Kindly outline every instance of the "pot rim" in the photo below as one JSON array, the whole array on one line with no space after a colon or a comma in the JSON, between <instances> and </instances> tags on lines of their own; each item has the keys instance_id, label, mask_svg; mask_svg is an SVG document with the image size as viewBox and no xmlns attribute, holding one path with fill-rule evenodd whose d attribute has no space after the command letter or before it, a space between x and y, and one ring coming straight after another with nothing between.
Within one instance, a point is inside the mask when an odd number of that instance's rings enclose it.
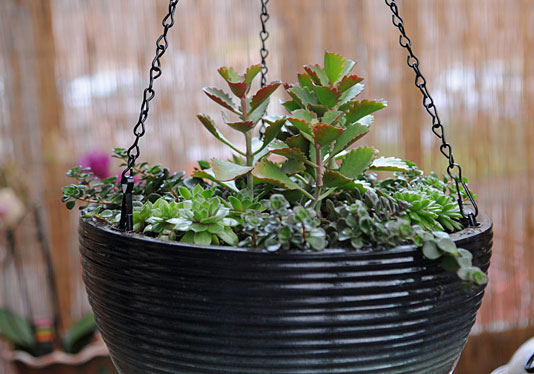
<instances>
[{"instance_id":1,"label":"pot rim","mask_svg":"<svg viewBox=\"0 0 534 374\"><path fill-rule=\"evenodd\" d=\"M288 254L306 255L312 257L317 257L348 253L379 253L383 252L390 253L412 251L418 248L415 244L403 245L391 248L373 248L366 250L356 250L344 248L326 248L320 251L306 250L289 250L273 252L269 252L263 249L255 249L239 247L225 246L199 245L188 243L181 243L177 241L171 241L153 238L136 233L132 233L122 232L95 219L82 217L80 220L80 233L85 227L89 226L91 230L99 231L103 234L109 236L114 240L131 240L139 244L144 244L151 247L157 246L164 247L168 249L177 248L198 249L215 252L237 253L260 254L276 255L281 253ZM450 235L457 245L470 241L492 230L493 224L490 218L485 213L480 213L478 218L479 226L473 228L469 227Z\"/></svg>"}]
</instances>

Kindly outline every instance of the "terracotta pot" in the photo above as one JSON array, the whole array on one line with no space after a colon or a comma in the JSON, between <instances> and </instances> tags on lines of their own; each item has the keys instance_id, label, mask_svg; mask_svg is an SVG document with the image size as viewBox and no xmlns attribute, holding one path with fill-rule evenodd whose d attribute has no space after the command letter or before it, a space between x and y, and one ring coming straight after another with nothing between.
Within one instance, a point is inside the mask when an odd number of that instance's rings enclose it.
<instances>
[{"instance_id":1,"label":"terracotta pot","mask_svg":"<svg viewBox=\"0 0 534 374\"><path fill-rule=\"evenodd\" d=\"M10 352L9 358L16 368L17 373L24 374L99 374L103 373L112 374L116 372L110 359L108 351L103 342L99 341L88 346L79 353L75 355L71 355L58 351L48 355L39 357L35 357L25 352L21 351Z\"/></svg>"},{"instance_id":2,"label":"terracotta pot","mask_svg":"<svg viewBox=\"0 0 534 374\"><path fill-rule=\"evenodd\" d=\"M339 374L451 374L466 342L484 293L483 287L465 292L455 274L444 272L437 262L426 260L416 246L402 246L390 249L361 251L338 249L328 249L321 252L290 252L270 253L225 247L204 247L150 239L139 235L121 233L93 221L81 219L80 238L84 279L97 323L117 368L123 374ZM457 244L473 253L475 264L487 272L491 253L492 227L490 219L483 214L480 227L463 231L453 236Z\"/></svg>"}]
</instances>

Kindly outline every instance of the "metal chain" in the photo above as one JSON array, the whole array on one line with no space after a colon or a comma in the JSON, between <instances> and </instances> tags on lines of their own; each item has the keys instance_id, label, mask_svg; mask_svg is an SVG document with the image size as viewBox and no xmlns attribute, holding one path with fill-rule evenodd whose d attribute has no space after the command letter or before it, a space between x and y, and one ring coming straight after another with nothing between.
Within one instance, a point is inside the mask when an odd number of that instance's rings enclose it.
<instances>
[{"instance_id":1,"label":"metal chain","mask_svg":"<svg viewBox=\"0 0 534 374\"><path fill-rule=\"evenodd\" d=\"M155 91L153 88L154 81L161 76L162 72L161 65L161 58L165 53L168 47L167 35L169 30L174 24L174 14L179 0L169 0L168 14L163 18L162 24L164 29L163 32L156 42L156 55L152 62L149 74L149 84L143 93L143 98L139 118L133 130L136 139L127 151L128 159L126 167L122 173L121 183L123 194L121 221L119 225L120 230L133 231L133 210L132 203L133 179L132 170L136 161L140 154L139 141L141 137L145 134L145 122L148 117L150 101L155 97ZM131 175L127 176L128 172Z\"/></svg>"},{"instance_id":2,"label":"metal chain","mask_svg":"<svg viewBox=\"0 0 534 374\"><path fill-rule=\"evenodd\" d=\"M270 0L261 0L261 15L260 13L261 27L260 36L261 44L260 53L262 69L261 74L261 88L265 87L267 83L267 79L266 77L268 70L266 60L269 54L269 52L266 46L266 42L270 35L266 28L266 24L270 17L267 6ZM260 139L263 139L265 131L265 124L263 120L259 130Z\"/></svg>"},{"instance_id":3,"label":"metal chain","mask_svg":"<svg viewBox=\"0 0 534 374\"><path fill-rule=\"evenodd\" d=\"M461 214L468 225L473 226L478 225L476 219L478 215L478 207L472 194L463 178L461 166L455 162L452 150L452 146L446 141L444 128L438 115L437 109L427 87L427 82L420 70L420 64L419 59L413 52L411 39L407 35L404 25L404 21L399 14L399 10L395 0L385 0L386 5L390 8L393 14L392 19L393 23L399 30L401 34L399 40L400 45L408 51L407 63L414 71L416 75L415 84L419 89L423 96L423 105L432 119L432 132L441 140L440 151L447 159L449 163L447 170L449 177L454 180L458 197L457 200ZM473 207L474 211L466 212L464 206L460 185L463 186L465 192ZM458 174L453 173L455 168Z\"/></svg>"}]
</instances>

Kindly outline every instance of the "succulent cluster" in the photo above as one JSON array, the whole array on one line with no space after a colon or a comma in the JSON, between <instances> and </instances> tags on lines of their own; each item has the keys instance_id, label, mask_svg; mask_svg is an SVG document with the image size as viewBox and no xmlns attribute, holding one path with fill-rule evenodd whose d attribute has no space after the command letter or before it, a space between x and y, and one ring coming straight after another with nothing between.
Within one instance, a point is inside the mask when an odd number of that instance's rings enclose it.
<instances>
[{"instance_id":1,"label":"succulent cluster","mask_svg":"<svg viewBox=\"0 0 534 374\"><path fill-rule=\"evenodd\" d=\"M323 66L305 66L296 84L283 84L289 99L281 104L289 113L284 116L273 117L265 115L271 96L282 84L274 82L250 94L254 79L261 69L260 65L251 66L240 76L232 68L222 67L219 72L230 88L231 94L214 87L204 89L205 94L227 111L222 118L225 125L243 134L245 141L244 150L233 144L218 130L216 121L206 114L198 115L200 122L215 138L230 148L234 155L231 160L200 161L191 177L144 163L134 166L133 173L138 180L134 192L134 231L158 238L205 245L225 244L269 251L290 250L321 250L327 247L338 247L364 250L416 243L428 259L440 259L443 266L471 283L484 284L487 276L479 269L472 266L470 253L457 247L447 234L463 229L458 204L451 195L452 187L449 181L433 175L425 176L413 163L394 157L381 157L375 148L357 143L369 132L374 120L373 113L387 106L384 100L357 100L363 89L362 78L352 72L355 62L336 54L326 52ZM83 215L116 224L120 218L121 193L115 177L101 180L94 176L89 170L77 167L68 172L78 182L63 188L63 200L70 209L77 200L82 202ZM254 132L261 120L267 125L262 140L254 139ZM116 148L114 156L124 162L128 159L124 150ZM377 171L392 172L389 178L377 180Z\"/></svg>"}]
</instances>

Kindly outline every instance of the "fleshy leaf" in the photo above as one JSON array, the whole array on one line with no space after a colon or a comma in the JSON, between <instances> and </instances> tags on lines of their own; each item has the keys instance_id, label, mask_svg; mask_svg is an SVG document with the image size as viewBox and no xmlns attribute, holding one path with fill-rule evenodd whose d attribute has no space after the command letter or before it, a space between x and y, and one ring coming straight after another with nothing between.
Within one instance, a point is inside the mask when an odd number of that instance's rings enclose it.
<instances>
[{"instance_id":1,"label":"fleshy leaf","mask_svg":"<svg viewBox=\"0 0 534 374\"><path fill-rule=\"evenodd\" d=\"M259 65L253 65L247 68L245 75L245 81L248 87L250 88L250 86L253 80L258 73L261 72L262 68L262 65L261 65L257 64Z\"/></svg>"},{"instance_id":2,"label":"fleshy leaf","mask_svg":"<svg viewBox=\"0 0 534 374\"><path fill-rule=\"evenodd\" d=\"M407 171L411 168L402 160L398 158L394 157L381 157L373 161L371 165L370 170L377 171Z\"/></svg>"},{"instance_id":3,"label":"fleshy leaf","mask_svg":"<svg viewBox=\"0 0 534 374\"><path fill-rule=\"evenodd\" d=\"M232 67L228 67L224 66L225 67L221 67L217 70L222 77L228 82L238 82L243 81L242 77L239 76Z\"/></svg>"},{"instance_id":4,"label":"fleshy leaf","mask_svg":"<svg viewBox=\"0 0 534 374\"><path fill-rule=\"evenodd\" d=\"M314 91L318 98L320 103L327 106L327 107L332 108L337 104L339 99L341 96L341 92L337 89L332 87L324 86L313 86Z\"/></svg>"},{"instance_id":5,"label":"fleshy leaf","mask_svg":"<svg viewBox=\"0 0 534 374\"><path fill-rule=\"evenodd\" d=\"M353 123L368 115L386 107L387 103L384 101L374 101L365 100L361 101L358 101L351 104L347 112L346 118L348 123Z\"/></svg>"},{"instance_id":6,"label":"fleshy leaf","mask_svg":"<svg viewBox=\"0 0 534 374\"><path fill-rule=\"evenodd\" d=\"M192 177L196 178L205 179L212 181L225 188L227 188L235 192L239 191L236 186L234 181L225 182L221 181L218 180L215 176L212 169L207 169L203 170L196 170L192 173Z\"/></svg>"},{"instance_id":7,"label":"fleshy leaf","mask_svg":"<svg viewBox=\"0 0 534 374\"><path fill-rule=\"evenodd\" d=\"M376 155L376 149L372 147L366 146L364 147L360 147L349 152L344 158L340 168L339 172L345 176L352 179L356 179L358 177L368 169L372 163Z\"/></svg>"},{"instance_id":8,"label":"fleshy leaf","mask_svg":"<svg viewBox=\"0 0 534 374\"><path fill-rule=\"evenodd\" d=\"M330 110L324 114L322 118L322 122L330 125L331 124L337 119L339 118L342 113L342 112L334 110Z\"/></svg>"},{"instance_id":9,"label":"fleshy leaf","mask_svg":"<svg viewBox=\"0 0 534 374\"><path fill-rule=\"evenodd\" d=\"M223 143L227 145L235 151L240 154L244 155L242 151L239 150L222 135L218 130L214 122L209 115L203 114L198 114L197 117L208 131L216 138Z\"/></svg>"},{"instance_id":10,"label":"fleshy leaf","mask_svg":"<svg viewBox=\"0 0 534 374\"><path fill-rule=\"evenodd\" d=\"M281 148L272 150L271 153L283 156L287 158L288 159L299 161L305 161L306 157L304 153L298 148L290 148L286 147L288 148Z\"/></svg>"},{"instance_id":11,"label":"fleshy leaf","mask_svg":"<svg viewBox=\"0 0 534 374\"><path fill-rule=\"evenodd\" d=\"M360 77L357 75L347 75L338 83L336 87L342 92L344 92L345 91L364 80L364 78Z\"/></svg>"},{"instance_id":12,"label":"fleshy leaf","mask_svg":"<svg viewBox=\"0 0 534 374\"><path fill-rule=\"evenodd\" d=\"M305 109L299 109L291 113L292 118L297 118L295 119L303 120L309 123L310 123L315 119L317 119L317 115L313 112L309 111Z\"/></svg>"},{"instance_id":13,"label":"fleshy leaf","mask_svg":"<svg viewBox=\"0 0 534 374\"><path fill-rule=\"evenodd\" d=\"M350 182L351 180L342 174L337 171L331 170L326 170L323 175L323 184L327 187L337 187L342 186Z\"/></svg>"},{"instance_id":14,"label":"fleshy leaf","mask_svg":"<svg viewBox=\"0 0 534 374\"><path fill-rule=\"evenodd\" d=\"M343 92L340 98L339 102L339 106L341 106L348 103L352 100L362 92L364 88L364 84L356 84Z\"/></svg>"},{"instance_id":15,"label":"fleshy leaf","mask_svg":"<svg viewBox=\"0 0 534 374\"><path fill-rule=\"evenodd\" d=\"M268 99L281 84L281 82L274 82L258 90L254 96L252 98L250 106L250 111L252 111L261 105L264 101Z\"/></svg>"},{"instance_id":16,"label":"fleshy leaf","mask_svg":"<svg viewBox=\"0 0 534 374\"><path fill-rule=\"evenodd\" d=\"M256 151L255 150L254 154L258 154L259 153L264 149L277 137L286 121L285 117L284 119L279 119L271 123L270 124L265 130L262 146Z\"/></svg>"},{"instance_id":17,"label":"fleshy leaf","mask_svg":"<svg viewBox=\"0 0 534 374\"><path fill-rule=\"evenodd\" d=\"M318 65L305 65L304 68L306 72L310 77L313 82L317 85L321 86L325 86L329 84L329 80L328 77L323 69Z\"/></svg>"},{"instance_id":18,"label":"fleshy leaf","mask_svg":"<svg viewBox=\"0 0 534 374\"><path fill-rule=\"evenodd\" d=\"M346 149L355 142L366 134L369 130L369 128L359 123L355 123L346 127L345 131L337 140L331 155L335 155Z\"/></svg>"},{"instance_id":19,"label":"fleshy leaf","mask_svg":"<svg viewBox=\"0 0 534 374\"><path fill-rule=\"evenodd\" d=\"M214 101L220 105L231 111L236 114L242 114L236 109L235 105L229 95L223 91L217 88L213 87L207 87L203 89L204 93Z\"/></svg>"},{"instance_id":20,"label":"fleshy leaf","mask_svg":"<svg viewBox=\"0 0 534 374\"><path fill-rule=\"evenodd\" d=\"M256 124L261 120L265 113L269 104L269 100L268 98L264 101L258 106L248 113L248 119L254 123L255 124Z\"/></svg>"},{"instance_id":21,"label":"fleshy leaf","mask_svg":"<svg viewBox=\"0 0 534 374\"><path fill-rule=\"evenodd\" d=\"M314 137L315 142L321 146L323 146L331 143L338 138L339 138L344 131L344 129L339 128L329 125L323 123L319 123L313 127Z\"/></svg>"},{"instance_id":22,"label":"fleshy leaf","mask_svg":"<svg viewBox=\"0 0 534 374\"><path fill-rule=\"evenodd\" d=\"M231 68L226 67L222 67L218 69L219 74L226 80L231 90L237 97L242 98L246 94L248 86L246 82L245 83L245 78L239 75Z\"/></svg>"},{"instance_id":23,"label":"fleshy leaf","mask_svg":"<svg viewBox=\"0 0 534 374\"><path fill-rule=\"evenodd\" d=\"M237 122L224 122L233 129L239 131L243 133L247 132L255 127L255 124L251 121L241 121Z\"/></svg>"},{"instance_id":24,"label":"fleshy leaf","mask_svg":"<svg viewBox=\"0 0 534 374\"><path fill-rule=\"evenodd\" d=\"M288 118L288 121L294 126L302 133L310 135L310 136L313 135L312 125L304 120L303 120L295 118Z\"/></svg>"},{"instance_id":25,"label":"fleshy leaf","mask_svg":"<svg viewBox=\"0 0 534 374\"><path fill-rule=\"evenodd\" d=\"M29 322L6 309L0 309L0 334L13 344L19 347L29 350L34 349L35 341L31 325Z\"/></svg>"},{"instance_id":26,"label":"fleshy leaf","mask_svg":"<svg viewBox=\"0 0 534 374\"><path fill-rule=\"evenodd\" d=\"M342 56L338 54L334 53L326 52L324 56L324 70L329 80L330 85L332 85L341 78L345 67L346 59Z\"/></svg>"},{"instance_id":27,"label":"fleshy leaf","mask_svg":"<svg viewBox=\"0 0 534 374\"><path fill-rule=\"evenodd\" d=\"M321 117L324 116L325 113L329 111L329 107L325 106L327 105L315 104L310 104L306 107L317 114L317 116Z\"/></svg>"},{"instance_id":28,"label":"fleshy leaf","mask_svg":"<svg viewBox=\"0 0 534 374\"><path fill-rule=\"evenodd\" d=\"M245 175L253 169L253 167L239 165L232 162L216 159L212 159L211 163L213 172L214 172L216 178L221 181L229 181L234 180Z\"/></svg>"},{"instance_id":29,"label":"fleshy leaf","mask_svg":"<svg viewBox=\"0 0 534 374\"><path fill-rule=\"evenodd\" d=\"M234 94L236 97L241 98L245 96L248 88L246 83L244 82L229 82L230 81L227 82L231 90Z\"/></svg>"},{"instance_id":30,"label":"fleshy leaf","mask_svg":"<svg viewBox=\"0 0 534 374\"><path fill-rule=\"evenodd\" d=\"M298 103L301 108L307 108L309 104L318 104L317 99L309 89L305 87L295 86L287 89L288 94Z\"/></svg>"},{"instance_id":31,"label":"fleshy leaf","mask_svg":"<svg viewBox=\"0 0 534 374\"><path fill-rule=\"evenodd\" d=\"M307 152L309 148L309 141L305 139L303 135L299 134L300 135L293 136L286 139L285 138L285 143L289 146L291 147L300 149L303 153Z\"/></svg>"},{"instance_id":32,"label":"fleshy leaf","mask_svg":"<svg viewBox=\"0 0 534 374\"><path fill-rule=\"evenodd\" d=\"M344 77L350 74L356 64L356 62L352 60L345 58L345 64L344 69L341 75Z\"/></svg>"},{"instance_id":33,"label":"fleshy leaf","mask_svg":"<svg viewBox=\"0 0 534 374\"><path fill-rule=\"evenodd\" d=\"M258 162L252 171L252 173L256 178L268 183L276 185L284 188L291 189L299 189L298 185L294 182L274 163L268 160L263 160Z\"/></svg>"},{"instance_id":34,"label":"fleshy leaf","mask_svg":"<svg viewBox=\"0 0 534 374\"><path fill-rule=\"evenodd\" d=\"M294 100L289 100L289 101L282 102L284 101L280 101L280 104L285 107L287 111L291 113L292 112L302 107Z\"/></svg>"},{"instance_id":35,"label":"fleshy leaf","mask_svg":"<svg viewBox=\"0 0 534 374\"><path fill-rule=\"evenodd\" d=\"M311 79L307 74L300 73L296 76L298 76L299 83L302 87L306 87L311 90L313 89L313 83Z\"/></svg>"},{"instance_id":36,"label":"fleshy leaf","mask_svg":"<svg viewBox=\"0 0 534 374\"><path fill-rule=\"evenodd\" d=\"M282 172L288 175L292 175L301 172L305 170L305 165L303 161L301 161L293 159L288 159L282 164L281 169Z\"/></svg>"}]
</instances>

